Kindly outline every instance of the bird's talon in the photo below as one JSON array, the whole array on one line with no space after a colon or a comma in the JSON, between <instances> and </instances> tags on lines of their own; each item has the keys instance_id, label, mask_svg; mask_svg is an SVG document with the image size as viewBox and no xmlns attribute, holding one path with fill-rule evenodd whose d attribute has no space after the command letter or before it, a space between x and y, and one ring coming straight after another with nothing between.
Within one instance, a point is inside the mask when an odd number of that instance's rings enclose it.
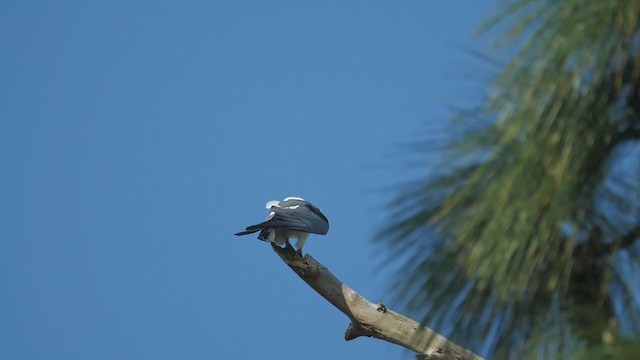
<instances>
[{"instance_id":1,"label":"bird's talon","mask_svg":"<svg viewBox=\"0 0 640 360\"><path fill-rule=\"evenodd\" d=\"M285 244L285 249L290 253L294 253L295 251L295 250L291 244L287 241Z\"/></svg>"}]
</instances>

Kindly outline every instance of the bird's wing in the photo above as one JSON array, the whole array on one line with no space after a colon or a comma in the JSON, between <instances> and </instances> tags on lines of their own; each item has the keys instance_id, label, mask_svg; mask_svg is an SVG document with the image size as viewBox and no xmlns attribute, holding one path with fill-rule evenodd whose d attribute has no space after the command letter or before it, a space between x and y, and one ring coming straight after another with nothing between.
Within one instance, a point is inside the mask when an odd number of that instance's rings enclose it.
<instances>
[{"instance_id":1,"label":"bird's wing","mask_svg":"<svg viewBox=\"0 0 640 360\"><path fill-rule=\"evenodd\" d=\"M287 229L324 235L328 232L329 225L327 219L320 211L312 205L306 202L287 207L272 206L270 217L264 222L246 228L247 231L255 231L266 228L283 229Z\"/></svg>"}]
</instances>

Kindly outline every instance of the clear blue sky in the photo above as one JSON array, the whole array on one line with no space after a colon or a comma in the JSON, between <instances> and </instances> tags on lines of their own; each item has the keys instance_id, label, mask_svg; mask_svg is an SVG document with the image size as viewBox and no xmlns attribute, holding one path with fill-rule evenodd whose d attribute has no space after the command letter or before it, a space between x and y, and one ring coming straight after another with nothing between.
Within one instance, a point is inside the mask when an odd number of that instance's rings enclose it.
<instances>
[{"instance_id":1,"label":"clear blue sky","mask_svg":"<svg viewBox=\"0 0 640 360\"><path fill-rule=\"evenodd\" d=\"M278 259L268 245L250 237L237 238L232 234L265 217L264 202L292 195L304 197L321 207L332 223L328 236L311 238L304 249L371 301L389 301L390 271L378 271L382 250L370 240L385 218L384 204L392 195L378 189L413 178L397 145L425 137L449 116L447 105L472 102L480 96L478 84L486 67L457 46L472 44L468 36L498 2L467 1L171 1L3 1L0 7L0 308L0 359L386 359L404 356L399 347L373 339L342 340L349 320L313 292Z\"/></svg>"}]
</instances>

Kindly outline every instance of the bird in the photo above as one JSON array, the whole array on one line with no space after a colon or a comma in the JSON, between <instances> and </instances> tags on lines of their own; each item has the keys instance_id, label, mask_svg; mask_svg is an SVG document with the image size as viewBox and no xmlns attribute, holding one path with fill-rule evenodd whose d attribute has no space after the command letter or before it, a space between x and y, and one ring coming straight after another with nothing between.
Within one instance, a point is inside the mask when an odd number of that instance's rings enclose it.
<instances>
[{"instance_id":1,"label":"bird","mask_svg":"<svg viewBox=\"0 0 640 360\"><path fill-rule=\"evenodd\" d=\"M321 211L321 210L309 202L299 197L290 196L281 201L275 200L270 201L265 204L266 208L270 210L268 217L264 222L246 227L245 231L238 232L234 235L239 236L251 234L260 231L258 239L275 244L280 247L290 245L289 239L293 238L297 239L295 246L296 252L300 255L307 239L310 234L327 235L329 228L329 222L327 218Z\"/></svg>"}]
</instances>

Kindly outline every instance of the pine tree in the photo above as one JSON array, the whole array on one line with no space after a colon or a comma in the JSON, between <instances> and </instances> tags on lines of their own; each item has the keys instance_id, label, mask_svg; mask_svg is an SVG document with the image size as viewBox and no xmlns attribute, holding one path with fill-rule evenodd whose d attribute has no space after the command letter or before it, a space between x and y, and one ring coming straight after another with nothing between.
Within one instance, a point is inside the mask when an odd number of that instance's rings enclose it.
<instances>
[{"instance_id":1,"label":"pine tree","mask_svg":"<svg viewBox=\"0 0 640 360\"><path fill-rule=\"evenodd\" d=\"M481 111L464 113L452 124L443 163L423 179L403 186L393 203L392 223L378 236L394 256L408 253L395 290L408 310L453 339L490 358L640 358L640 120L640 0L521 0L512 2L480 31L484 33L505 32L500 42L515 54L493 79Z\"/></svg>"}]
</instances>

